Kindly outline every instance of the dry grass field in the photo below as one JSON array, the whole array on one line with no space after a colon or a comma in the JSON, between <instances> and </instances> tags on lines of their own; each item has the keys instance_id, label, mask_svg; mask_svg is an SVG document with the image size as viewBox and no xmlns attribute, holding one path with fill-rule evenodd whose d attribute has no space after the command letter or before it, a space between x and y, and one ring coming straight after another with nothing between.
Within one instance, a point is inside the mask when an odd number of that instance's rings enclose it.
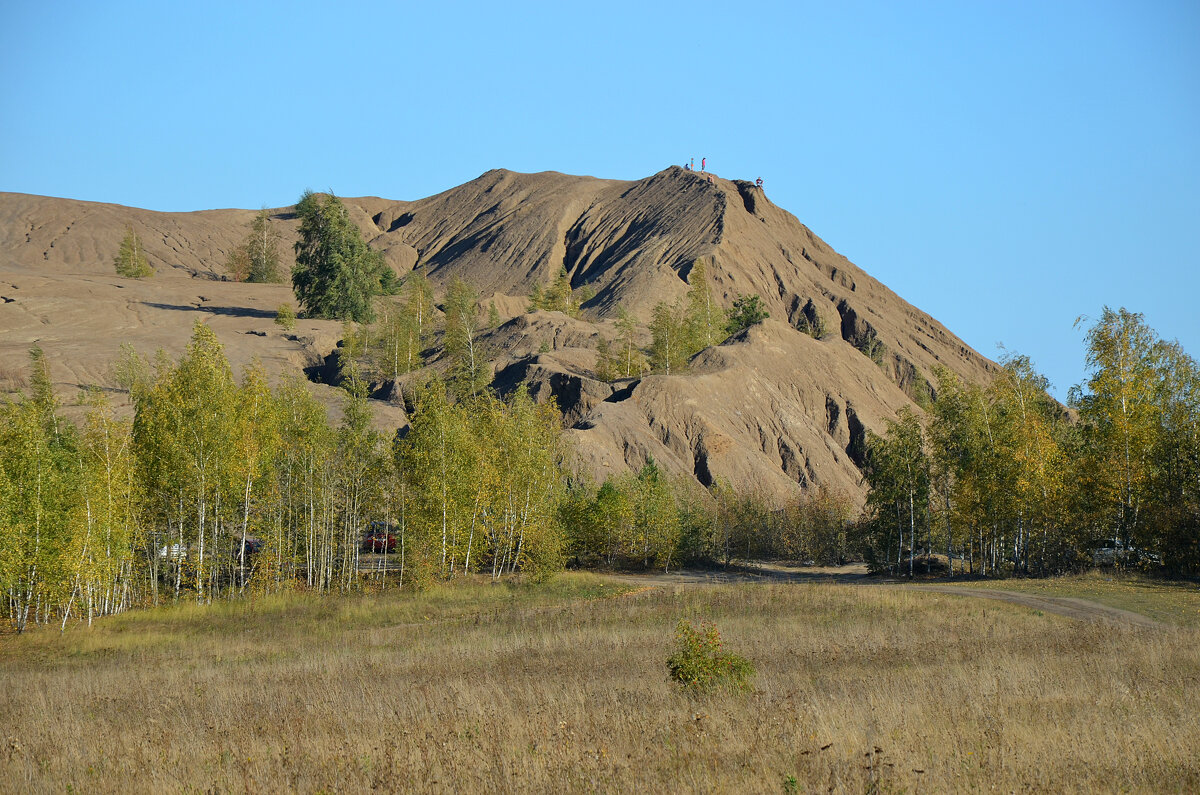
<instances>
[{"instance_id":1,"label":"dry grass field","mask_svg":"<svg viewBox=\"0 0 1200 795\"><path fill-rule=\"evenodd\" d=\"M823 584L636 587L571 573L542 588L461 583L417 595L395 593L323 599L294 594L249 602L145 611L102 621L96 626L0 638L0 789L7 791L277 791L592 792L987 791L1198 791L1200 783L1200 631L1184 626L1161 630L1074 620L1005 603L902 588ZM674 647L673 628L680 617L716 621L729 648L750 658L757 668L754 692L688 697L669 683L664 662Z\"/></svg>"}]
</instances>

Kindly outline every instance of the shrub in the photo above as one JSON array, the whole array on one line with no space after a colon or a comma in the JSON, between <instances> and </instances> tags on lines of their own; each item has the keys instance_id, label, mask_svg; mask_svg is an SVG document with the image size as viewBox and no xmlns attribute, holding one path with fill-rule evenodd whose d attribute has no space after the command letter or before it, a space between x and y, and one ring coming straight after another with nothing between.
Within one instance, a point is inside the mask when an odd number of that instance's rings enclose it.
<instances>
[{"instance_id":1,"label":"shrub","mask_svg":"<svg viewBox=\"0 0 1200 795\"><path fill-rule=\"evenodd\" d=\"M288 304L284 303L277 308L276 313L275 323L288 331L293 331L296 327L296 314L292 307Z\"/></svg>"},{"instance_id":2,"label":"shrub","mask_svg":"<svg viewBox=\"0 0 1200 795\"><path fill-rule=\"evenodd\" d=\"M729 314L726 331L731 335L758 323L768 318L769 314L763 305L759 295L745 295L739 294L734 301L733 307Z\"/></svg>"},{"instance_id":3,"label":"shrub","mask_svg":"<svg viewBox=\"0 0 1200 795\"><path fill-rule=\"evenodd\" d=\"M810 301L799 321L797 328L815 339L822 339L828 332L828 327L823 317L816 309ZM811 306L811 313L808 311Z\"/></svg>"},{"instance_id":4,"label":"shrub","mask_svg":"<svg viewBox=\"0 0 1200 795\"><path fill-rule=\"evenodd\" d=\"M883 368L887 352L887 346L878 338L873 330L869 330L856 347L865 355L879 366Z\"/></svg>"},{"instance_id":5,"label":"shrub","mask_svg":"<svg viewBox=\"0 0 1200 795\"><path fill-rule=\"evenodd\" d=\"M690 692L696 693L722 687L740 691L749 689L754 670L752 663L744 657L723 650L719 632L713 623L702 622L698 627L681 618L676 628L677 651L668 658L667 664L671 679Z\"/></svg>"}]
</instances>

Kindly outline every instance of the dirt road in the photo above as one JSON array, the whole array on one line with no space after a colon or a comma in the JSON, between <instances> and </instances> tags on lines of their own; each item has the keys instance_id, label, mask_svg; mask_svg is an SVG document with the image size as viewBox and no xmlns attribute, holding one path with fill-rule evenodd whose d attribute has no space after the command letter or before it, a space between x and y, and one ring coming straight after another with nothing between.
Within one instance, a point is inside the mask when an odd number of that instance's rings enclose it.
<instances>
[{"instance_id":1,"label":"dirt road","mask_svg":"<svg viewBox=\"0 0 1200 795\"><path fill-rule=\"evenodd\" d=\"M947 585L914 585L909 587L915 590L931 591L1005 601L1038 610L1055 613L1077 619L1127 624L1154 629L1167 629L1166 625L1140 614L1078 598L1046 596L1003 590L997 590Z\"/></svg>"}]
</instances>

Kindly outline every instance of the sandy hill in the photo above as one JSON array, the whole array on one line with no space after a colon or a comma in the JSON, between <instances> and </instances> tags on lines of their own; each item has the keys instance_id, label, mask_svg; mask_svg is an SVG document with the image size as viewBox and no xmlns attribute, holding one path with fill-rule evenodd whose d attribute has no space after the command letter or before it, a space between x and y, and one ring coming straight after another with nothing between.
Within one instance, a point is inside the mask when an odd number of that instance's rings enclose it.
<instances>
[{"instance_id":1,"label":"sandy hill","mask_svg":"<svg viewBox=\"0 0 1200 795\"><path fill-rule=\"evenodd\" d=\"M458 275L494 301L507 322L486 334L500 391L526 381L537 396L557 398L580 465L597 477L641 464L646 455L707 485L719 478L781 496L824 482L862 494L857 460L866 428L879 430L897 409L927 396L933 368L942 364L969 381L985 381L995 365L840 255L752 184L673 168L629 183L552 173L521 174L500 170L423 200L344 199L368 239L401 275L421 261L439 288ZM19 387L27 350L35 341L48 352L58 386L68 395L88 384L112 388L108 366L123 341L146 353L182 351L197 316L214 326L236 367L258 359L275 375L323 363L341 335L338 323L302 320L296 332L285 333L272 323L276 306L292 298L288 286L225 282L222 265L249 228L253 210L160 213L118 206L16 194L0 194L0 389ZM772 319L696 356L689 373L605 384L592 374L597 335L615 336L611 320L622 305L644 322L655 304L685 295L687 276L697 259L705 261L717 298L727 307L738 294L759 294ZM576 288L589 284L596 293L577 320L555 312L523 313L526 294L545 283L564 267ZM158 275L142 282L118 278L111 263L127 224L140 233ZM403 410L380 400L376 420L382 429L404 423ZM273 214L288 252L297 226L287 207ZM335 387L314 386L332 407L339 403ZM805 332L816 325L826 330L818 339Z\"/></svg>"}]
</instances>

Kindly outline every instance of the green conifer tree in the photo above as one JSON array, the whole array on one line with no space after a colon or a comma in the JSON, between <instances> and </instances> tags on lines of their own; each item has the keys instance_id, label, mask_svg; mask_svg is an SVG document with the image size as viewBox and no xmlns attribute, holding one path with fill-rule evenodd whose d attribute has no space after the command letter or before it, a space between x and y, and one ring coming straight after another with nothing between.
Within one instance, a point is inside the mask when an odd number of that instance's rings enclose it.
<instances>
[{"instance_id":1,"label":"green conifer tree","mask_svg":"<svg viewBox=\"0 0 1200 795\"><path fill-rule=\"evenodd\" d=\"M295 245L296 263L292 273L293 286L298 300L308 316L368 323L373 320L372 299L383 292L385 275L389 272L380 253L369 248L351 219L345 205L335 196L322 197L307 190L295 208L300 219L299 240Z\"/></svg>"},{"instance_id":2,"label":"green conifer tree","mask_svg":"<svg viewBox=\"0 0 1200 795\"><path fill-rule=\"evenodd\" d=\"M726 330L728 334L733 334L761 322L769 317L769 313L764 308L758 295L738 295L734 302L733 308L729 314Z\"/></svg>"}]
</instances>

